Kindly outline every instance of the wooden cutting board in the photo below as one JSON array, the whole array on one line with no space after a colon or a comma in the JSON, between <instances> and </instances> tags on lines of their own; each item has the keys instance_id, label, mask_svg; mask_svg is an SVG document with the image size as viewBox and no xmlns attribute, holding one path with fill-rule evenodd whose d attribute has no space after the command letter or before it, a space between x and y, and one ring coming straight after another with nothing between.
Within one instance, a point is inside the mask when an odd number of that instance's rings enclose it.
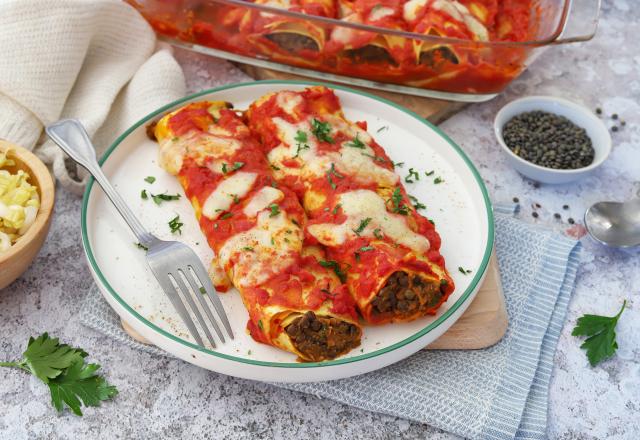
<instances>
[{"instance_id":1,"label":"wooden cutting board","mask_svg":"<svg viewBox=\"0 0 640 440\"><path fill-rule=\"evenodd\" d=\"M490 261L487 274L483 284L475 299L457 322L443 335L426 348L430 349L478 349L490 346L499 341L505 333L508 325L508 321L495 250ZM464 107L465 103L447 101L400 94L351 86L395 102L413 111L435 124L439 123L451 116ZM256 79L266 79L303 80L308 78L242 64L237 64L244 72ZM122 321L123 328L131 336L138 341L148 343L143 337L135 332L126 322Z\"/></svg>"}]
</instances>

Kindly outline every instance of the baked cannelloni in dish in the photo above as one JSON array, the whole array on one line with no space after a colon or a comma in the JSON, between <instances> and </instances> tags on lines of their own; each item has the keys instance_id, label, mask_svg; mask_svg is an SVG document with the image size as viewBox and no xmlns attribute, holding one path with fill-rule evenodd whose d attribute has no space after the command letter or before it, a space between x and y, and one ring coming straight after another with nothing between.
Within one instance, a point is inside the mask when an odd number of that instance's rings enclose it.
<instances>
[{"instance_id":1,"label":"baked cannelloni in dish","mask_svg":"<svg viewBox=\"0 0 640 440\"><path fill-rule=\"evenodd\" d=\"M383 149L366 130L366 123L355 123L345 119L339 100L332 90L318 85L299 92L283 91L266 95L252 104L246 114L249 128L258 136L272 169L273 176L280 186L290 188L301 201L307 216L305 244L320 245L326 250L327 259L320 264L333 270L346 284L364 320L372 324L407 321L434 313L454 290L454 284L446 269L444 260L440 252L440 238L433 224L415 210L398 176L394 171L394 165Z\"/></svg>"},{"instance_id":2,"label":"baked cannelloni in dish","mask_svg":"<svg viewBox=\"0 0 640 440\"><path fill-rule=\"evenodd\" d=\"M249 313L248 331L255 340L295 353L302 361L320 361L335 358L360 344L361 331L353 298L334 270L323 264L327 259L322 248L305 239L304 233L307 217L293 191L275 181L261 146L238 115L225 102L200 102L187 105L163 117L153 131L160 148L160 165L178 178L193 207L201 228L215 254L210 273L218 291L227 291L232 285L237 288Z\"/></svg>"}]
</instances>

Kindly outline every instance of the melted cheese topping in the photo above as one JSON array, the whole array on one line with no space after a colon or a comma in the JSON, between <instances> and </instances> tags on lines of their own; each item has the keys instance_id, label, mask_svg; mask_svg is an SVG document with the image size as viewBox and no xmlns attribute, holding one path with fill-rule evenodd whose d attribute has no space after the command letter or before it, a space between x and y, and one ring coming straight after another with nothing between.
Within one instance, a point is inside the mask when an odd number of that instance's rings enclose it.
<instances>
[{"instance_id":1,"label":"melted cheese topping","mask_svg":"<svg viewBox=\"0 0 640 440\"><path fill-rule=\"evenodd\" d=\"M159 144L160 148L160 166L173 175L177 175L182 167L184 157L188 155L194 158L199 165L203 163L204 159L208 157L221 157L233 155L237 150L241 148L241 142L233 138L220 136L215 134L209 134L192 132L185 135L178 137L162 139ZM218 134L225 135L229 135L228 131L222 131Z\"/></svg>"},{"instance_id":2,"label":"melted cheese topping","mask_svg":"<svg viewBox=\"0 0 640 440\"><path fill-rule=\"evenodd\" d=\"M462 4L456 1L446 0L435 0L431 6L435 9L446 13L456 20L465 24L471 32L475 35L477 40L483 41L487 41L489 38L488 32L481 22L472 16L468 8Z\"/></svg>"},{"instance_id":3,"label":"melted cheese topping","mask_svg":"<svg viewBox=\"0 0 640 440\"><path fill-rule=\"evenodd\" d=\"M223 212L229 209L234 200L234 195L241 198L247 194L253 185L257 177L257 173L237 172L232 175L220 183L212 193L207 198L202 208L202 215L214 221Z\"/></svg>"},{"instance_id":4,"label":"melted cheese topping","mask_svg":"<svg viewBox=\"0 0 640 440\"><path fill-rule=\"evenodd\" d=\"M269 212L263 211L258 215L256 226L251 229L235 235L228 240L220 250L218 259L222 265L228 272L233 266L232 279L237 288L259 285L269 279L272 275L280 272L285 268L294 263L302 248L302 233L299 227L295 226L283 211L272 218Z\"/></svg>"},{"instance_id":5,"label":"melted cheese topping","mask_svg":"<svg viewBox=\"0 0 640 440\"><path fill-rule=\"evenodd\" d=\"M365 148L355 148L347 145L350 141L342 143L340 151L323 152L319 154L317 141L311 132L308 120L302 121L296 124L292 124L280 118L273 118L283 144L271 150L268 155L268 160L282 168L286 168L286 174L299 176L306 180L325 176L332 163L339 172L347 174L357 181L366 184L374 182L382 186L392 186L398 183L399 177L392 171L380 166L378 162L373 159L374 152L368 145L372 140L371 136L355 124L350 124L338 117L327 115L325 118L332 128L332 133L339 129L353 139L357 135L359 140L365 144ZM287 167L281 163L285 160L292 158L297 155L304 161L304 166L299 168ZM307 148L298 149L298 143L295 139L298 131L304 131L307 135ZM280 178L283 171L275 170L276 177Z\"/></svg>"},{"instance_id":6,"label":"melted cheese topping","mask_svg":"<svg viewBox=\"0 0 640 440\"><path fill-rule=\"evenodd\" d=\"M392 8L384 7L374 7L371 11L369 15L369 21L376 21L390 15L393 15L394 11Z\"/></svg>"},{"instance_id":7,"label":"melted cheese topping","mask_svg":"<svg viewBox=\"0 0 640 440\"><path fill-rule=\"evenodd\" d=\"M410 22L416 20L418 10L425 6L427 0L410 0L404 4L403 9L403 16L405 20Z\"/></svg>"},{"instance_id":8,"label":"melted cheese topping","mask_svg":"<svg viewBox=\"0 0 640 440\"><path fill-rule=\"evenodd\" d=\"M418 253L423 253L429 250L430 244L427 238L414 232L407 225L406 220L403 215L389 213L386 208L384 200L375 192L368 190L357 190L344 193L339 196L342 209L347 218L345 222L341 224L328 223L311 225L308 230L321 244L332 247L339 246L349 239L353 239L358 236L354 231L365 218L372 219L360 234L360 236L374 237L373 231L378 227L388 237L399 244L411 249Z\"/></svg>"},{"instance_id":9,"label":"melted cheese topping","mask_svg":"<svg viewBox=\"0 0 640 440\"><path fill-rule=\"evenodd\" d=\"M255 193L244 209L244 214L248 217L254 217L259 212L265 209L275 202L284 199L284 194L279 190L270 186L265 186Z\"/></svg>"},{"instance_id":10,"label":"melted cheese topping","mask_svg":"<svg viewBox=\"0 0 640 440\"><path fill-rule=\"evenodd\" d=\"M298 106L303 103L303 99L301 95L297 93L284 91L278 94L276 100L279 107L283 109L286 113L290 115L294 115L294 109Z\"/></svg>"}]
</instances>

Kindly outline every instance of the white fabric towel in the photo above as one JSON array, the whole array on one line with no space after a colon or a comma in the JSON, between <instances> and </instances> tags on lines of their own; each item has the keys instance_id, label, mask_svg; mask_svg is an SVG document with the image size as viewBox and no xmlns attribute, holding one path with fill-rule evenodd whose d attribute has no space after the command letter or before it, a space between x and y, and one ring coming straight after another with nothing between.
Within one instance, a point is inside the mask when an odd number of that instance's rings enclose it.
<instances>
[{"instance_id":1,"label":"white fabric towel","mask_svg":"<svg viewBox=\"0 0 640 440\"><path fill-rule=\"evenodd\" d=\"M99 154L121 133L140 118L161 106L184 95L185 85L183 72L173 57L169 46L161 44L156 46L155 34L143 18L134 8L120 0L1 0L0 5L0 137L29 149L35 149L36 154L53 167L53 172L63 185L74 192L81 193L87 180L86 173L65 161L65 154L43 134L43 127L61 118L79 118L93 139Z\"/></svg>"}]
</instances>

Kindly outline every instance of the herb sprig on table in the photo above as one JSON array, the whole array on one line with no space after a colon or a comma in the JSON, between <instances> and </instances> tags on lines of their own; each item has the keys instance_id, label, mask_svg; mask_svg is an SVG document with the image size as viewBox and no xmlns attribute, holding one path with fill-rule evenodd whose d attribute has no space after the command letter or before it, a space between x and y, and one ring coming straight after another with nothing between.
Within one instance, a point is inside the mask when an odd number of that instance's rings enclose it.
<instances>
[{"instance_id":1,"label":"herb sprig on table","mask_svg":"<svg viewBox=\"0 0 640 440\"><path fill-rule=\"evenodd\" d=\"M77 416L82 416L81 405L88 406L99 406L101 401L109 400L118 394L116 387L108 384L104 378L96 373L101 367L97 364L87 364L85 359L88 355L84 350L72 347L66 344L60 344L58 338L51 338L46 332L36 338L30 338L22 359L12 362L0 362L0 367L9 367L18 368L30 373L37 377L49 387L52 405L60 412L66 404Z\"/></svg>"},{"instance_id":2,"label":"herb sprig on table","mask_svg":"<svg viewBox=\"0 0 640 440\"><path fill-rule=\"evenodd\" d=\"M586 354L591 366L595 366L602 361L611 357L615 352L618 347L616 340L615 328L620 317L626 306L626 299L617 315L611 317L587 314L579 318L576 326L572 332L572 336L586 336L587 338L580 347L586 350Z\"/></svg>"}]
</instances>

